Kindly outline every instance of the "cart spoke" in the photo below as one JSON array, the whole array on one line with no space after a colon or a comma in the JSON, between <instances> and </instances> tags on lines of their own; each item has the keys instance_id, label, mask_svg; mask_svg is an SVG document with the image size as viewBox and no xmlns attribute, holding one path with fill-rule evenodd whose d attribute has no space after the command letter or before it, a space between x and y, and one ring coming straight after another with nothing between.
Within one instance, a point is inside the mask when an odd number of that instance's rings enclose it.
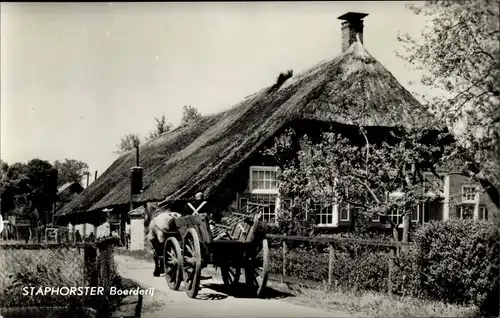
<instances>
[{"instance_id":1,"label":"cart spoke","mask_svg":"<svg viewBox=\"0 0 500 318\"><path fill-rule=\"evenodd\" d=\"M186 248L189 255L192 256L194 255L194 252L191 246L192 245L186 245Z\"/></svg>"},{"instance_id":2,"label":"cart spoke","mask_svg":"<svg viewBox=\"0 0 500 318\"><path fill-rule=\"evenodd\" d=\"M176 257L173 251L168 251L167 253L170 259L175 259Z\"/></svg>"},{"instance_id":3,"label":"cart spoke","mask_svg":"<svg viewBox=\"0 0 500 318\"><path fill-rule=\"evenodd\" d=\"M177 264L177 260L173 259L169 259L167 262L168 264L175 265Z\"/></svg>"}]
</instances>

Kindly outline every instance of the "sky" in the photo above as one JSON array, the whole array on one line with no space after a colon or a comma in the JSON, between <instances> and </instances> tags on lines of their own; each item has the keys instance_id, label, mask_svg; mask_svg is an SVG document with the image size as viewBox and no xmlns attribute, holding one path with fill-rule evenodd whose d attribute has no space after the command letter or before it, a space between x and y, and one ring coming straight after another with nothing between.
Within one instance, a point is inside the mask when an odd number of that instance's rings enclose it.
<instances>
[{"instance_id":1,"label":"sky","mask_svg":"<svg viewBox=\"0 0 500 318\"><path fill-rule=\"evenodd\" d=\"M163 115L176 127L180 122L183 105L193 105L204 115L218 112L231 107L247 96L273 84L279 73L291 69L297 74L322 61L332 59L341 52L341 21L336 18L349 11L368 13L364 23L364 46L380 62L410 91L422 92L420 86L410 87L407 82L418 80L418 74L395 54L395 50L402 48L397 39L398 32L406 32L417 37L426 22L406 8L407 1L337 2L263 2L111 3L1 3L1 130L1 159L9 163L24 162L37 158L49 161L75 159L87 162L93 177L95 169L101 175L118 156L113 153L121 137L129 133L137 133L143 138L156 128L154 118Z\"/></svg>"}]
</instances>

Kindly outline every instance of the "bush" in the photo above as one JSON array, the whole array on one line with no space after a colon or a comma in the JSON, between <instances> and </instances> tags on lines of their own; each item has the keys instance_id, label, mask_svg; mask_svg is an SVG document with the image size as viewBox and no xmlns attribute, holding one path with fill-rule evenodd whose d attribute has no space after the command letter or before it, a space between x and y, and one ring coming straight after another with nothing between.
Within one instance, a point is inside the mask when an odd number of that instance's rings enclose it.
<instances>
[{"instance_id":1,"label":"bush","mask_svg":"<svg viewBox=\"0 0 500 318\"><path fill-rule=\"evenodd\" d=\"M370 290L383 291L387 290L387 284L388 262L387 253L383 252L375 252L375 253L357 249L353 251L347 252L343 250L336 249L333 267L332 283L336 286L340 286L352 288L359 290ZM313 246L299 246L287 249L286 260L286 267L287 275L299 279L320 282L326 282L328 279L328 274L329 252L322 247L315 246L311 244ZM278 274L282 274L282 247L271 248L270 263L270 272Z\"/></svg>"},{"instance_id":2,"label":"bush","mask_svg":"<svg viewBox=\"0 0 500 318\"><path fill-rule=\"evenodd\" d=\"M420 270L417 250L412 248L406 251L401 251L396 261L396 265L392 276L393 292L402 296L416 297L420 298L422 295L420 280Z\"/></svg>"},{"instance_id":3,"label":"bush","mask_svg":"<svg viewBox=\"0 0 500 318\"><path fill-rule=\"evenodd\" d=\"M417 248L417 259L420 269L420 284L427 297L453 303L475 305L482 309L483 313L498 316L498 294L499 282L498 277L499 235L497 229L492 228L490 223L468 220L452 219L444 222L434 222L416 232L415 237Z\"/></svg>"}]
</instances>

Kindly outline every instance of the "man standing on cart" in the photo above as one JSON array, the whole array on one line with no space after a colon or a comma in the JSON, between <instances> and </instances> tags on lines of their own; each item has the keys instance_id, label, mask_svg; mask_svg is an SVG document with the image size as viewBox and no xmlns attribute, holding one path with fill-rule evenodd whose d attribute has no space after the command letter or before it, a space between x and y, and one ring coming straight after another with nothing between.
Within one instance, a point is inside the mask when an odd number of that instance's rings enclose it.
<instances>
[{"instance_id":1,"label":"man standing on cart","mask_svg":"<svg viewBox=\"0 0 500 318\"><path fill-rule=\"evenodd\" d=\"M193 214L206 214L210 216L217 223L221 223L222 216L221 216L220 212L216 211L212 206L210 206L206 200L204 200L203 194L202 192L198 192L195 196L194 200L188 203L187 202L188 207L192 210Z\"/></svg>"}]
</instances>

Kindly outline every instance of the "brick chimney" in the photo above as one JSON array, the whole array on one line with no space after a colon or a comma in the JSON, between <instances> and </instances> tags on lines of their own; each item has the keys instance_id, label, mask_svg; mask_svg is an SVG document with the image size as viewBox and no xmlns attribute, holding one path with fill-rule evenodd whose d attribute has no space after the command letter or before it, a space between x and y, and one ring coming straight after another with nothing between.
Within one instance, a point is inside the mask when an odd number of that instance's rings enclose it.
<instances>
[{"instance_id":1,"label":"brick chimney","mask_svg":"<svg viewBox=\"0 0 500 318\"><path fill-rule=\"evenodd\" d=\"M346 51L353 43L357 41L357 35L363 44L363 27L364 27L362 19L369 14L353 12L348 12L337 18L343 21L341 25L342 43L342 53Z\"/></svg>"}]
</instances>

